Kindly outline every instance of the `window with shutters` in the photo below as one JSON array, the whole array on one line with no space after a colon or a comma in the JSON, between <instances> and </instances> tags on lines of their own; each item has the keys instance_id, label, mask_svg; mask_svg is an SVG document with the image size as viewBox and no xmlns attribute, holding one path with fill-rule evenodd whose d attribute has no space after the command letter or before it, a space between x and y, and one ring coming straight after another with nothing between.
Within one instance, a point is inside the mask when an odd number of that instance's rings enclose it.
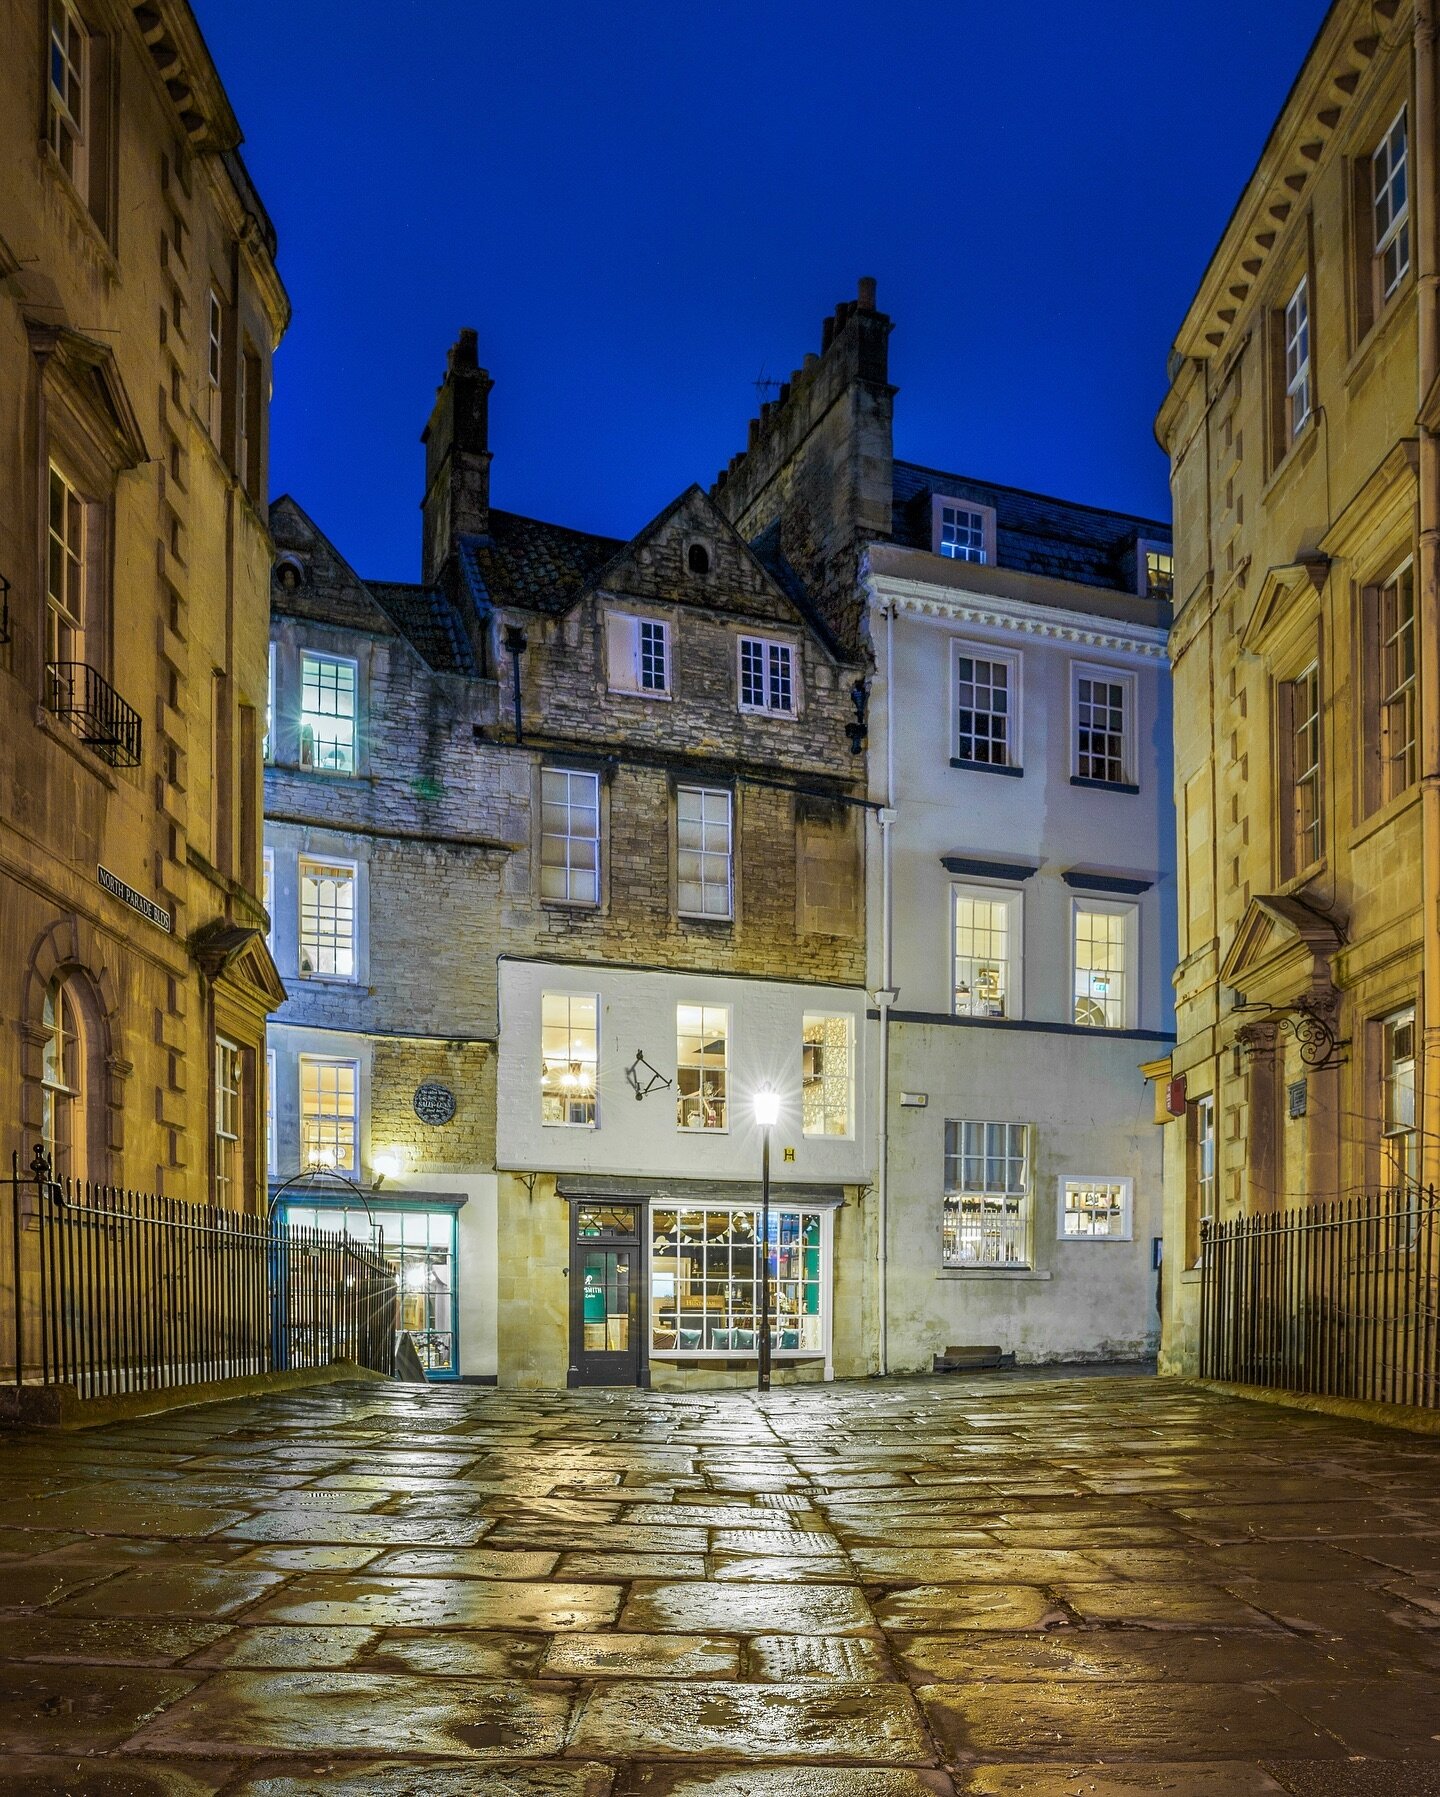
<instances>
[{"instance_id":1,"label":"window with shutters","mask_svg":"<svg viewBox=\"0 0 1440 1797\"><path fill-rule=\"evenodd\" d=\"M669 626L662 620L613 612L606 613L608 680L610 690L657 698L669 697L671 689Z\"/></svg>"}]
</instances>

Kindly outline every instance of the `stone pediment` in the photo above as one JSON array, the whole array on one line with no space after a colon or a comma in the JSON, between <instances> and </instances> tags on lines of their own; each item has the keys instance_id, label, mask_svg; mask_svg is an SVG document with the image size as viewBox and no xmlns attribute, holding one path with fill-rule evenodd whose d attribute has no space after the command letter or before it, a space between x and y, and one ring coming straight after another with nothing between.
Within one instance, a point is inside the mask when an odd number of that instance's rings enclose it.
<instances>
[{"instance_id":1,"label":"stone pediment","mask_svg":"<svg viewBox=\"0 0 1440 1797\"><path fill-rule=\"evenodd\" d=\"M1338 925L1299 899L1282 895L1264 895L1251 898L1220 970L1221 981L1248 997L1254 992L1265 999L1292 995L1318 986L1331 987L1331 958L1343 942Z\"/></svg>"},{"instance_id":2,"label":"stone pediment","mask_svg":"<svg viewBox=\"0 0 1440 1797\"><path fill-rule=\"evenodd\" d=\"M694 484L613 556L593 577L581 598L603 593L772 620L792 628L805 621L788 595L702 488ZM691 550L702 552L706 566L699 570L691 566Z\"/></svg>"},{"instance_id":3,"label":"stone pediment","mask_svg":"<svg viewBox=\"0 0 1440 1797\"><path fill-rule=\"evenodd\" d=\"M1323 587L1329 565L1328 557L1317 555L1283 566L1269 569L1262 582L1249 618L1241 633L1241 646L1252 653L1265 654L1291 623L1309 617L1317 607L1319 591Z\"/></svg>"},{"instance_id":4,"label":"stone pediment","mask_svg":"<svg viewBox=\"0 0 1440 1797\"><path fill-rule=\"evenodd\" d=\"M216 919L195 932L189 941L193 958L212 983L227 986L237 996L265 1012L273 1011L285 1002L287 994L262 932L256 927L228 923L221 919Z\"/></svg>"},{"instance_id":5,"label":"stone pediment","mask_svg":"<svg viewBox=\"0 0 1440 1797\"><path fill-rule=\"evenodd\" d=\"M32 353L71 400L94 437L99 451L115 470L137 467L149 459L137 415L129 398L113 348L80 332L27 316L26 326Z\"/></svg>"}]
</instances>

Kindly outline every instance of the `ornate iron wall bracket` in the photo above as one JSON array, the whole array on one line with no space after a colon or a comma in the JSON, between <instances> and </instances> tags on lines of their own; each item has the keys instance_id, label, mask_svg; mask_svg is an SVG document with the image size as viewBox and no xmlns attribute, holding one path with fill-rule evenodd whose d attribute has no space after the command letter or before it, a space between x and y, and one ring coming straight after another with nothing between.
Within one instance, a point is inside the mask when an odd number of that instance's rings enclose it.
<instances>
[{"instance_id":1,"label":"ornate iron wall bracket","mask_svg":"<svg viewBox=\"0 0 1440 1797\"><path fill-rule=\"evenodd\" d=\"M669 1088L673 1082L654 1068L645 1058L643 1052L637 1050L635 1061L625 1069L625 1076L634 1091L637 1101L641 1100L653 1090ZM647 1077L642 1085L641 1069Z\"/></svg>"},{"instance_id":2,"label":"ornate iron wall bracket","mask_svg":"<svg viewBox=\"0 0 1440 1797\"><path fill-rule=\"evenodd\" d=\"M1236 1009L1260 1014L1274 1032L1288 1030L1298 1044L1301 1062L1309 1069L1318 1071L1342 1063L1344 1050L1350 1046L1349 1039L1337 1038L1332 1024L1333 1006L1323 1005L1313 997L1305 996L1282 1006L1244 1004ZM1242 1033L1241 1039L1248 1054L1259 1052L1264 1045L1257 1030L1247 1041L1248 1031Z\"/></svg>"}]
</instances>

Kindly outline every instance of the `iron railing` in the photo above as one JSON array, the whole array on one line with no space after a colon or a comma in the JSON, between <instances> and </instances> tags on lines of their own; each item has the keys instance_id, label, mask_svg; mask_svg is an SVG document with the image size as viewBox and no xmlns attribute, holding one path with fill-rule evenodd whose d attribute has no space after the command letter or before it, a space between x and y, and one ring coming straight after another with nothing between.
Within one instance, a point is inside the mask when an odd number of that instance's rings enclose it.
<instances>
[{"instance_id":1,"label":"iron railing","mask_svg":"<svg viewBox=\"0 0 1440 1797\"><path fill-rule=\"evenodd\" d=\"M1435 1191L1409 1187L1222 1222L1202 1221L1199 1366L1202 1377L1296 1392L1440 1409L1440 1220Z\"/></svg>"},{"instance_id":2,"label":"iron railing","mask_svg":"<svg viewBox=\"0 0 1440 1797\"><path fill-rule=\"evenodd\" d=\"M12 1340L5 1344L15 1385L72 1385L83 1398L194 1385L241 1376L351 1361L377 1372L393 1374L398 1303L397 1279L379 1253L334 1232L296 1229L271 1218L99 1185L53 1180L43 1149L37 1149L27 1174L12 1160L11 1294L15 1298Z\"/></svg>"},{"instance_id":3,"label":"iron railing","mask_svg":"<svg viewBox=\"0 0 1440 1797\"><path fill-rule=\"evenodd\" d=\"M81 662L51 662L46 665L46 707L65 722L76 736L112 766L139 766L141 759L142 720L95 668Z\"/></svg>"}]
</instances>

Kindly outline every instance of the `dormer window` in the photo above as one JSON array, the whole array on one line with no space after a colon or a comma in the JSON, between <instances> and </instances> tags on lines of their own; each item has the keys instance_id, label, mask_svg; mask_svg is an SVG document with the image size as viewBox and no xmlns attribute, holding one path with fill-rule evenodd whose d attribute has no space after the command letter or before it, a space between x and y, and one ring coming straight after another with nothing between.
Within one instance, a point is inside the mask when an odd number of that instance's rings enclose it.
<instances>
[{"instance_id":1,"label":"dormer window","mask_svg":"<svg viewBox=\"0 0 1440 1797\"><path fill-rule=\"evenodd\" d=\"M670 697L670 665L669 626L661 620L611 612L606 615L608 682L610 691L657 697Z\"/></svg>"},{"instance_id":2,"label":"dormer window","mask_svg":"<svg viewBox=\"0 0 1440 1797\"><path fill-rule=\"evenodd\" d=\"M996 518L994 509L972 501L939 495L934 498L932 521L932 549L945 558L981 564L993 564L996 558L995 538Z\"/></svg>"},{"instance_id":3,"label":"dormer window","mask_svg":"<svg viewBox=\"0 0 1440 1797\"><path fill-rule=\"evenodd\" d=\"M691 543L687 551L687 566L690 573L698 575L707 575L711 568L710 552L703 543Z\"/></svg>"},{"instance_id":4,"label":"dormer window","mask_svg":"<svg viewBox=\"0 0 1440 1797\"><path fill-rule=\"evenodd\" d=\"M1137 583L1140 595L1156 601L1168 603L1173 599L1173 553L1168 545L1140 538L1136 544Z\"/></svg>"}]
</instances>

